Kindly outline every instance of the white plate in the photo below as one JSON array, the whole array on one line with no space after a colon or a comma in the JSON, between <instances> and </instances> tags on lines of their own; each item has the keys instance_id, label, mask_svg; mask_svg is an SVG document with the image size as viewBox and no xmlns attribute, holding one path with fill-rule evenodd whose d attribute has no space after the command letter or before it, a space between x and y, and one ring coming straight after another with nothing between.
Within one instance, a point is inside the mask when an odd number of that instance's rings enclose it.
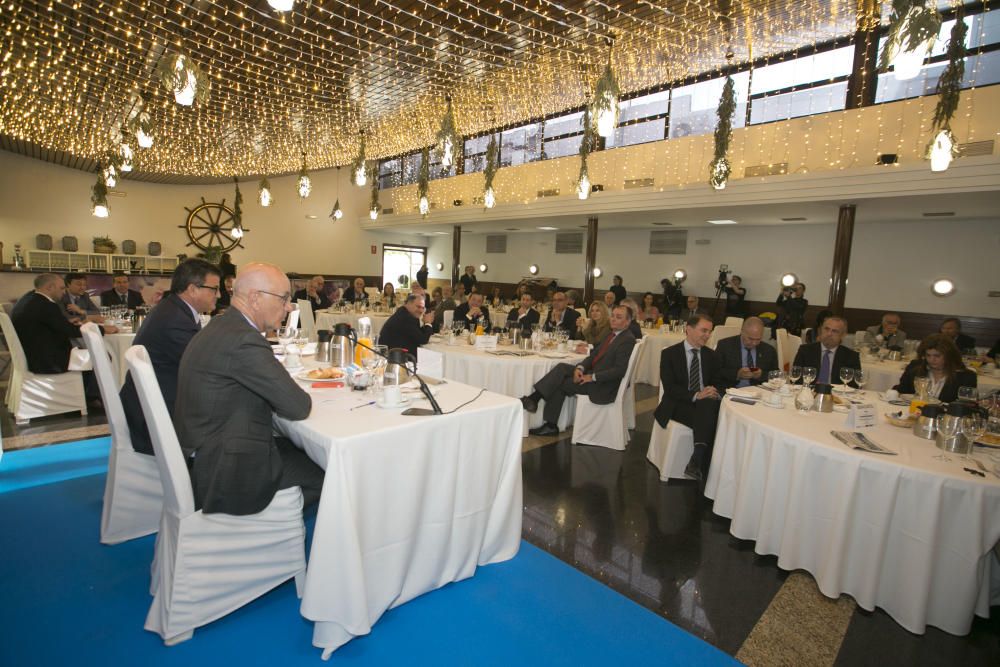
<instances>
[{"instance_id":1,"label":"white plate","mask_svg":"<svg viewBox=\"0 0 1000 667\"><path fill-rule=\"evenodd\" d=\"M887 397L885 392L879 392L877 395L880 401L888 402L891 400L902 400L899 398L891 399Z\"/></svg>"},{"instance_id":2,"label":"white plate","mask_svg":"<svg viewBox=\"0 0 1000 667\"><path fill-rule=\"evenodd\" d=\"M317 383L346 382L346 374L336 378L312 378L307 375L312 371L310 370L304 370L295 375L296 379L304 382Z\"/></svg>"},{"instance_id":3,"label":"white plate","mask_svg":"<svg viewBox=\"0 0 1000 667\"><path fill-rule=\"evenodd\" d=\"M389 404L385 403L380 400L376 400L376 404L379 408L386 409L397 409L409 405L411 401L407 396L403 396L399 402L395 404Z\"/></svg>"},{"instance_id":4,"label":"white plate","mask_svg":"<svg viewBox=\"0 0 1000 667\"><path fill-rule=\"evenodd\" d=\"M769 408L774 409L784 409L785 405L783 401L780 405L772 404L767 401L760 401L759 403Z\"/></svg>"},{"instance_id":5,"label":"white plate","mask_svg":"<svg viewBox=\"0 0 1000 667\"><path fill-rule=\"evenodd\" d=\"M845 394L854 393L858 391L857 389L849 386L845 388L843 385L834 385L831 390L835 393Z\"/></svg>"}]
</instances>

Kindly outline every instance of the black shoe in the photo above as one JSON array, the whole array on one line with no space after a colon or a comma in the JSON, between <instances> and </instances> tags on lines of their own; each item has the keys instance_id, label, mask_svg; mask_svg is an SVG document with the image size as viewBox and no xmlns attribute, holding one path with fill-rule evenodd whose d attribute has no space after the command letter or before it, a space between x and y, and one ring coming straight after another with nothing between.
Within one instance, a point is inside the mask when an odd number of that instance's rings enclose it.
<instances>
[{"instance_id":1,"label":"black shoe","mask_svg":"<svg viewBox=\"0 0 1000 667\"><path fill-rule=\"evenodd\" d=\"M548 423L544 423L543 425L530 429L528 434L536 436L547 436L556 435L560 432L558 426Z\"/></svg>"},{"instance_id":2,"label":"black shoe","mask_svg":"<svg viewBox=\"0 0 1000 667\"><path fill-rule=\"evenodd\" d=\"M700 465L693 459L685 466L684 475L689 479L702 482L703 476Z\"/></svg>"},{"instance_id":3,"label":"black shoe","mask_svg":"<svg viewBox=\"0 0 1000 667\"><path fill-rule=\"evenodd\" d=\"M525 410L530 413L535 413L538 408L537 402L529 396L522 396L520 399L522 405Z\"/></svg>"}]
</instances>

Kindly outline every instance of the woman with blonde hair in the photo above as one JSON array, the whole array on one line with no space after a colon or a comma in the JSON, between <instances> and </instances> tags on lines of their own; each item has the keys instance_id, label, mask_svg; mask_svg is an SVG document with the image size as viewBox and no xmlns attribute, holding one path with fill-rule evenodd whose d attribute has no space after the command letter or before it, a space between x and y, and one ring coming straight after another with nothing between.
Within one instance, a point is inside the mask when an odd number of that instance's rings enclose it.
<instances>
[{"instance_id":1,"label":"woman with blonde hair","mask_svg":"<svg viewBox=\"0 0 1000 667\"><path fill-rule=\"evenodd\" d=\"M585 342L594 345L599 344L611 333L609 311L607 305L602 301L594 301L590 306L588 313L588 318L578 318L577 322L581 333Z\"/></svg>"}]
</instances>

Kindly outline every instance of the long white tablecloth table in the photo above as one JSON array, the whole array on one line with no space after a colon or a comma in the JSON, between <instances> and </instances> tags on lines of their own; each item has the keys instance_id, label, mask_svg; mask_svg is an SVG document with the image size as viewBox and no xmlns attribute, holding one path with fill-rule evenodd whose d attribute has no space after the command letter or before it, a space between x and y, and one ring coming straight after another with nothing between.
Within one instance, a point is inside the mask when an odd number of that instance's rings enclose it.
<instances>
[{"instance_id":1,"label":"long white tablecloth table","mask_svg":"<svg viewBox=\"0 0 1000 667\"><path fill-rule=\"evenodd\" d=\"M684 340L685 336L684 332L670 333L663 333L653 330L644 330L643 343L636 362L634 382L648 384L658 388L660 381L660 360L662 350Z\"/></svg>"},{"instance_id":2,"label":"long white tablecloth table","mask_svg":"<svg viewBox=\"0 0 1000 667\"><path fill-rule=\"evenodd\" d=\"M876 361L862 358L862 368L870 372L870 377L866 384L865 389L881 392L890 389L897 384L908 362L900 361ZM1000 389L1000 377L981 373L977 377L977 385L982 393L985 393Z\"/></svg>"},{"instance_id":3,"label":"long white tablecloth table","mask_svg":"<svg viewBox=\"0 0 1000 667\"><path fill-rule=\"evenodd\" d=\"M895 456L871 454L848 448L831 435L831 430L846 430L844 413L797 413L788 399L784 410L724 400L705 494L714 501L714 513L731 519L730 533L738 538L756 541L756 553L778 555L778 566L786 570L804 569L813 574L820 590L831 598L847 592L867 611L879 606L909 631L922 635L929 624L956 635L968 634L974 614L988 617L990 604L1000 603L1000 590L989 585L1000 565L991 551L1000 539L1000 480L988 472L984 479L962 470L975 465L951 454L948 462L931 458L940 452L933 443L883 421L864 432L877 443L899 453ZM876 403L880 413L891 409L887 403Z\"/></svg>"},{"instance_id":4,"label":"long white tablecloth table","mask_svg":"<svg viewBox=\"0 0 1000 667\"><path fill-rule=\"evenodd\" d=\"M316 311L316 325L318 329L328 329L332 330L335 324L340 323L349 323L352 327L357 328L358 318L363 317L368 317L371 319L373 334L378 334L389 317L392 313L358 313L348 312L340 313L324 311Z\"/></svg>"},{"instance_id":5,"label":"long white tablecloth table","mask_svg":"<svg viewBox=\"0 0 1000 667\"><path fill-rule=\"evenodd\" d=\"M367 634L385 611L452 582L473 576L477 566L504 561L516 556L520 542L522 505L521 438L523 410L518 400L488 392L451 414L428 417L403 416L402 408L386 409L364 404L370 399L348 389L308 389L314 401L311 415L301 422L275 418L275 429L292 440L326 471L308 563L300 613L315 623L313 645L324 649L324 658L354 637ZM478 389L449 381L435 388L437 402L446 413L477 396ZM421 406L428 405L414 396L411 400Z\"/></svg>"},{"instance_id":6,"label":"long white tablecloth table","mask_svg":"<svg viewBox=\"0 0 1000 667\"><path fill-rule=\"evenodd\" d=\"M515 398L533 393L534 384L559 363L577 364L587 356L573 353L545 356L538 354L523 357L495 355L475 348L463 342L457 345L449 345L442 343L431 343L425 348L443 354L443 375L447 379L478 387L483 387L492 392ZM521 435L528 436L528 429L541 425L544 420L541 409L533 414L527 412ZM559 423L560 429L572 423L571 401L566 401ZM514 348L501 346L501 350Z\"/></svg>"}]
</instances>

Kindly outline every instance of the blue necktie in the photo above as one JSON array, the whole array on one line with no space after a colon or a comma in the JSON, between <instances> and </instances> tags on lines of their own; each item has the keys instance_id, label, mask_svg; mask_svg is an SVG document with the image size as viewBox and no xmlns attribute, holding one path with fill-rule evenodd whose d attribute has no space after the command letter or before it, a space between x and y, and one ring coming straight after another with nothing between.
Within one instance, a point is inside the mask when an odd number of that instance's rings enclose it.
<instances>
[{"instance_id":1,"label":"blue necktie","mask_svg":"<svg viewBox=\"0 0 1000 667\"><path fill-rule=\"evenodd\" d=\"M746 355L746 360L745 367L750 368L754 367L753 350L744 348ZM750 380L744 378L737 383L737 387L745 387L751 384Z\"/></svg>"},{"instance_id":2,"label":"blue necktie","mask_svg":"<svg viewBox=\"0 0 1000 667\"><path fill-rule=\"evenodd\" d=\"M821 360L821 365L818 380L819 383L826 384L830 384L831 360L832 351L826 349Z\"/></svg>"}]
</instances>

